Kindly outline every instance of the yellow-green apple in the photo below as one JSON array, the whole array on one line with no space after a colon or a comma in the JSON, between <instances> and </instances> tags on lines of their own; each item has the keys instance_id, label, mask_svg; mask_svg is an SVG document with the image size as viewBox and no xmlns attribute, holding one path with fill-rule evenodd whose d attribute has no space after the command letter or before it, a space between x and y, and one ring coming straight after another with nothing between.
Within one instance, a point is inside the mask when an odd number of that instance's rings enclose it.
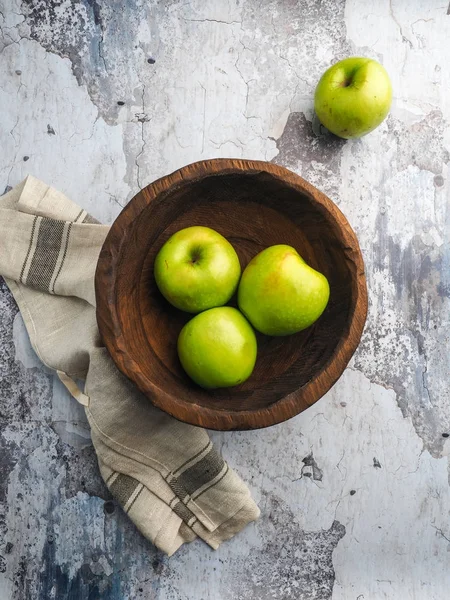
<instances>
[{"instance_id":1,"label":"yellow-green apple","mask_svg":"<svg viewBox=\"0 0 450 600\"><path fill-rule=\"evenodd\" d=\"M241 270L239 259L233 247L222 235L210 228L199 226L193 226L181 230L172 235L161 248L156 257L154 265L154 274L157 285L162 294L171 304L180 309L192 313L197 313L210 308L226 304L236 290L240 278Z\"/></svg>"},{"instance_id":2,"label":"yellow-green apple","mask_svg":"<svg viewBox=\"0 0 450 600\"><path fill-rule=\"evenodd\" d=\"M292 246L284 245L276 245L267 248L253 258L243 272L238 290L238 304L241 311L258 331L267 335L278 336L293 334L310 326L319 318L328 303L330 291L328 282L325 276L308 265Z\"/></svg>"},{"instance_id":3,"label":"yellow-green apple","mask_svg":"<svg viewBox=\"0 0 450 600\"><path fill-rule=\"evenodd\" d=\"M367 134L380 125L387 115L390 109L392 98L392 89L389 77L383 66L375 60L361 57L352 57L340 61L329 68L320 79L315 91L314 105L316 113L321 123L329 130L336 135L343 138L357 138Z\"/></svg>"},{"instance_id":4,"label":"yellow-green apple","mask_svg":"<svg viewBox=\"0 0 450 600\"><path fill-rule=\"evenodd\" d=\"M201 387L208 389L228 387L237 385L245 381L251 375L256 361L257 351L257 343L255 334L251 326L245 318L237 309L230 307L217 307L203 312L195 316L184 326L179 335L177 345L179 358L186 373Z\"/></svg>"}]
</instances>

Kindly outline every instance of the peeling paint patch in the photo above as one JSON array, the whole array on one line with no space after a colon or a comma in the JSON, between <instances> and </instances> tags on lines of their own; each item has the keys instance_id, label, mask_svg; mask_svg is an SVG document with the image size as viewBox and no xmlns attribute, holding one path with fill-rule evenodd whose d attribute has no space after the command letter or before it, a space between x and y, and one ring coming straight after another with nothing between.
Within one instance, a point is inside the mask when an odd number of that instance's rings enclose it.
<instances>
[{"instance_id":1,"label":"peeling paint patch","mask_svg":"<svg viewBox=\"0 0 450 600\"><path fill-rule=\"evenodd\" d=\"M18 311L17 305L2 278L0 278L0 312L2 316L0 323L0 338L2 342L0 346L0 396L2 400L2 409L0 417L2 424L14 421L27 422L39 416L48 415L51 407L51 378L40 371L26 369L16 361L13 334L13 327L14 319ZM37 397L43 401L39 412L35 409Z\"/></svg>"},{"instance_id":2,"label":"peeling paint patch","mask_svg":"<svg viewBox=\"0 0 450 600\"><path fill-rule=\"evenodd\" d=\"M104 67L100 53L100 45L102 38L102 21L100 17L100 9L97 2L70 0L64 4L57 0L24 0L22 4L25 11L25 16L31 32L31 38L36 40L49 51L71 59L74 73L81 85L83 74L82 55L88 53L86 64L89 64L101 74ZM48 133L54 133L48 124Z\"/></svg>"},{"instance_id":3,"label":"peeling paint patch","mask_svg":"<svg viewBox=\"0 0 450 600\"><path fill-rule=\"evenodd\" d=\"M315 459L312 452L302 459L304 466L302 469L302 476L306 476L307 474L312 477L314 481L322 481L323 475L323 471L319 468ZM311 471L306 470L309 467Z\"/></svg>"},{"instance_id":4,"label":"peeling paint patch","mask_svg":"<svg viewBox=\"0 0 450 600\"><path fill-rule=\"evenodd\" d=\"M276 142L279 153L272 161L299 173L306 179L318 187L337 202L339 198L341 150L346 141L339 138L328 132L316 135L313 130L313 124L301 113L294 112L289 115L282 135Z\"/></svg>"},{"instance_id":5,"label":"peeling paint patch","mask_svg":"<svg viewBox=\"0 0 450 600\"><path fill-rule=\"evenodd\" d=\"M47 50L71 61L73 72L79 85L86 85L92 102L97 106L103 119L110 125L117 123L119 112L114 98L128 97L133 105L135 90L141 87L140 72L134 66L139 49L142 54L142 64L150 49L148 39L140 39L137 47L135 41L142 34L152 14L144 4L134 0L129 0L117 6L90 0L68 0L62 4L60 0L24 0L23 5L25 21L30 30L30 38L35 40ZM52 126L48 125L47 132L50 136L57 134Z\"/></svg>"},{"instance_id":6,"label":"peeling paint patch","mask_svg":"<svg viewBox=\"0 0 450 600\"><path fill-rule=\"evenodd\" d=\"M433 110L422 120L407 127L404 123L392 117L388 117L388 128L397 141L398 147L396 159L398 172L414 165L420 169L432 172L441 177L443 167L450 159L449 151L443 146L443 138L446 125L441 110ZM437 184L442 186L443 182L439 179Z\"/></svg>"},{"instance_id":7,"label":"peeling paint patch","mask_svg":"<svg viewBox=\"0 0 450 600\"><path fill-rule=\"evenodd\" d=\"M447 381L450 376L450 367L443 351L446 337L446 325L442 318L450 308L448 292L450 279L444 264L450 254L448 241L442 246L424 244L424 236L416 235L402 248L389 232L389 219L385 214L378 217L378 230L373 252L374 272L369 274L369 285L372 291L370 298L369 317L366 330L355 358L355 366L369 376L372 381L386 385L395 390L400 408L405 416L411 416L417 432L432 455L438 458L443 448L442 429L450 429L450 417L448 413L447 387L439 381ZM439 377L429 378L430 363L439 373Z\"/></svg>"},{"instance_id":8,"label":"peeling paint patch","mask_svg":"<svg viewBox=\"0 0 450 600\"><path fill-rule=\"evenodd\" d=\"M309 532L302 530L291 511L283 501L271 494L264 512L265 527L260 532L262 539L261 548L251 552L238 576L239 588L229 597L241 600L310 600L331 600L335 575L332 558L333 552L339 542L345 536L345 527L335 520L329 530ZM230 582L237 580L235 575L230 580Z\"/></svg>"},{"instance_id":9,"label":"peeling paint patch","mask_svg":"<svg viewBox=\"0 0 450 600\"><path fill-rule=\"evenodd\" d=\"M65 496L68 499L74 496L80 491L106 500L110 500L111 496L98 470L97 457L91 444L80 450L69 445L59 441L56 447L58 457L64 462L66 469L66 478L64 490Z\"/></svg>"}]
</instances>

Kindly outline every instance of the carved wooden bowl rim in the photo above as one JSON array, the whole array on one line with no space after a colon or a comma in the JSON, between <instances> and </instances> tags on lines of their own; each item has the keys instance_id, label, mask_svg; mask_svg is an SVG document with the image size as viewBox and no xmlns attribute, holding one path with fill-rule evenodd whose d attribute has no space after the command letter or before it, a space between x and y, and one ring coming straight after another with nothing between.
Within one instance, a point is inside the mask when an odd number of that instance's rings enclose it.
<instances>
[{"instance_id":1,"label":"carved wooden bowl rim","mask_svg":"<svg viewBox=\"0 0 450 600\"><path fill-rule=\"evenodd\" d=\"M104 243L98 262L95 281L97 305L97 321L102 338L117 367L150 399L153 404L181 421L216 430L253 429L270 426L284 421L298 414L314 403L330 389L342 374L358 345L363 331L367 313L367 290L363 260L356 235L340 210L327 196L296 174L281 166L266 162L238 159L211 159L190 164L146 186L129 202L114 222ZM128 352L126 334L122 329L121 320L118 313L116 272L121 260L124 246L130 238L133 224L142 212L163 193L167 196L170 192L193 184L205 178L239 174L258 175L262 173L269 175L315 204L317 208L336 231L348 262L353 263L352 298L346 330L338 342L332 355L320 371L306 384L265 407L252 410L230 410L187 402L171 393L171 389L163 389L145 375L138 363Z\"/></svg>"}]
</instances>

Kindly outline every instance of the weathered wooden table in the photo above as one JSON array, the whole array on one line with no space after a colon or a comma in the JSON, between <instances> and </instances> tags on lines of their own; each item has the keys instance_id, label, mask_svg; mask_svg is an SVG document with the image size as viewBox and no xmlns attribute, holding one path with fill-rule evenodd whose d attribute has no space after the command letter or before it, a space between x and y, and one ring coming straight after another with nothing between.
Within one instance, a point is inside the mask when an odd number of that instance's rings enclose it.
<instances>
[{"instance_id":1,"label":"weathered wooden table","mask_svg":"<svg viewBox=\"0 0 450 600\"><path fill-rule=\"evenodd\" d=\"M195 541L168 560L146 542L111 499L99 475L83 412L33 354L14 302L3 283L0 288L0 600L255 600L289 599L378 600L441 600L449 596L450 500L448 461L450 425L449 371L450 217L448 171L450 143L450 10L443 0L308 0L120 1L92 0L0 0L0 186L14 186L29 172L60 189L104 222L110 222L138 189L158 177L197 159L228 156L272 160L293 169L329 195L342 209L358 233L367 266L370 306L366 330L355 358L335 388L312 409L284 424L262 431L212 435L223 453L249 484L262 510L262 518L216 552ZM391 115L379 129L363 139L346 142L327 135L313 119L313 91L320 75L335 59L361 54L379 59L390 73L395 91Z\"/></svg>"}]
</instances>

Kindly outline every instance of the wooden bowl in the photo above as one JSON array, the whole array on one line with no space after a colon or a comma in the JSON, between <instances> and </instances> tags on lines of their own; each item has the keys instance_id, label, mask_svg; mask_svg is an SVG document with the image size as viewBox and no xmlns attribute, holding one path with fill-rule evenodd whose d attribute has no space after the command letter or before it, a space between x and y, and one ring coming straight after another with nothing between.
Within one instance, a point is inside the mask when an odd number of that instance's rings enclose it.
<instances>
[{"instance_id":1,"label":"wooden bowl","mask_svg":"<svg viewBox=\"0 0 450 600\"><path fill-rule=\"evenodd\" d=\"M216 430L251 429L269 426L286 420L303 411L325 394L341 375L359 343L367 313L367 293L363 262L357 239L347 220L332 201L299 176L280 166L260 161L217 159L194 163L154 182L139 192L123 210L112 226L101 251L96 274L97 318L101 335L118 368L135 383L153 404L182 421ZM192 316L175 309L165 301L154 283L153 268L155 256L165 241L177 230L194 225L209 226L224 235L235 247L243 267L261 250L276 243L292 245L309 264L326 275L332 292L327 310L313 326L295 335L284 337L258 336L258 359L252 376L244 383L234 388L206 391L194 384L183 371L177 356L176 345L179 331Z\"/></svg>"}]
</instances>

